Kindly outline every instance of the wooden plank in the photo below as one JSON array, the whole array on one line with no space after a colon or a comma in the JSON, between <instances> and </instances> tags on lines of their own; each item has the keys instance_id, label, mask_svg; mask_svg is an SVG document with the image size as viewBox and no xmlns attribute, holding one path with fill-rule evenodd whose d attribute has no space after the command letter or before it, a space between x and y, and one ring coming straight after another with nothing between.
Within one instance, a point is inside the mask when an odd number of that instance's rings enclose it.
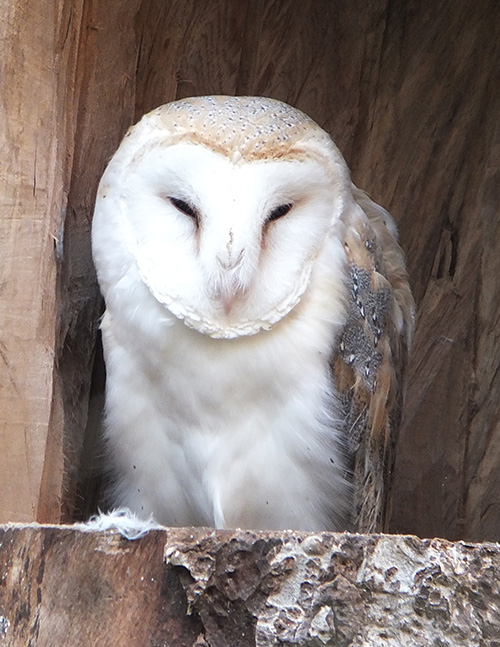
<instances>
[{"instance_id":1,"label":"wooden plank","mask_svg":"<svg viewBox=\"0 0 500 647\"><path fill-rule=\"evenodd\" d=\"M195 617L186 616L186 603L182 604L182 596L173 597L180 586L163 567L163 551L167 533L153 532L139 542L129 542L117 534L83 533L68 528L48 527L11 528L0 529L0 565L2 586L0 590L0 639L5 647L71 645L75 647L93 645L163 645L159 637L169 635L179 647L192 644L197 634Z\"/></svg>"},{"instance_id":2,"label":"wooden plank","mask_svg":"<svg viewBox=\"0 0 500 647\"><path fill-rule=\"evenodd\" d=\"M68 527L0 527L0 642L5 647L99 646L191 647L242 647L286 645L380 645L414 647L439 645L496 647L500 620L500 548L497 544L469 545L405 536L223 531L204 529L180 529L156 530L133 542L114 532L84 532Z\"/></svg>"},{"instance_id":3,"label":"wooden plank","mask_svg":"<svg viewBox=\"0 0 500 647\"><path fill-rule=\"evenodd\" d=\"M476 540L498 540L500 535L500 416L499 405L500 399L499 342L498 323L500 319L500 300L499 296L500 256L499 244L500 238L500 128L494 112L489 110L483 130L485 159L483 172L477 193L475 212L481 225L481 257L478 270L479 274L473 273L478 285L474 319L475 339L472 368L471 391L468 410L469 418L466 455L463 478L464 504L463 515L463 534ZM490 86L490 92L496 91L496 95L491 94L487 99L500 109L498 96L500 89L493 82Z\"/></svg>"},{"instance_id":4,"label":"wooden plank","mask_svg":"<svg viewBox=\"0 0 500 647\"><path fill-rule=\"evenodd\" d=\"M62 0L48 9L21 2L2 3L0 18L4 34L2 54L3 90L0 136L3 149L11 152L0 161L0 268L3 293L0 305L0 385L0 442L4 450L0 458L0 521L23 520L58 521L71 518L75 503L75 492L88 405L91 368L100 305L90 250L90 225L96 186L106 163L134 118L135 70L136 54L133 48L135 17L139 3L102 2L94 1L71 3Z\"/></svg>"},{"instance_id":5,"label":"wooden plank","mask_svg":"<svg viewBox=\"0 0 500 647\"><path fill-rule=\"evenodd\" d=\"M49 459L53 467L45 494L49 517L58 518L54 512L61 494L62 466L61 420L56 421L52 401L58 402L57 388L54 382L54 358L57 266L65 203L64 167L71 154L72 123L64 108L72 90L62 79L74 63L81 2L74 2L71 12L62 0L46 6L11 0L0 5L2 80L0 144L5 153L0 160L0 284L3 290L0 305L0 443L2 450L0 457L0 520L31 520L37 517L45 463Z\"/></svg>"},{"instance_id":6,"label":"wooden plank","mask_svg":"<svg viewBox=\"0 0 500 647\"><path fill-rule=\"evenodd\" d=\"M249 4L236 93L269 96L285 101L306 112L330 133L349 163L353 134L360 118L360 98L365 91L366 76L377 74L376 64L383 39L386 2L325 2L321 0L309 0L298 3L293 0L258 0Z\"/></svg>"}]
</instances>

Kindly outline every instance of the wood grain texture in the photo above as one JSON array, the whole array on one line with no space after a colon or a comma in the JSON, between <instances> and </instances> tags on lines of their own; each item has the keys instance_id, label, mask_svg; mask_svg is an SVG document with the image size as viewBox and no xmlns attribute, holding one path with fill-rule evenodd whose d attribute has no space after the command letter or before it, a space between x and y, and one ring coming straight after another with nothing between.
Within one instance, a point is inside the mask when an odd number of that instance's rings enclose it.
<instances>
[{"instance_id":1,"label":"wood grain texture","mask_svg":"<svg viewBox=\"0 0 500 647\"><path fill-rule=\"evenodd\" d=\"M99 305L90 259L89 228L98 178L126 128L147 110L178 97L207 93L260 94L284 100L307 112L332 134L350 164L355 182L393 213L397 221L419 310L402 427L396 452L391 529L423 535L488 539L500 539L500 344L498 330L500 307L499 269L500 139L498 120L500 109L500 6L495 0L422 2L290 0L133 1L103 0L60 1L48 10L11 0L0 7L1 27L4 33L2 67L3 81L0 138L9 154L0 161L2 299L0 303L1 349L0 440L6 449L0 457L0 519L68 518L74 504L74 486L86 417L92 357Z\"/></svg>"},{"instance_id":2,"label":"wood grain texture","mask_svg":"<svg viewBox=\"0 0 500 647\"><path fill-rule=\"evenodd\" d=\"M260 647L320 645L339 646L384 645L391 647L423 647L437 645L496 647L500 617L500 548L496 544L455 544L442 540L422 540L409 536L363 535L320 533L217 531L201 528L157 530L136 541L128 541L115 532L83 532L69 527L0 527L0 640L3 647L104 646L179 647Z\"/></svg>"},{"instance_id":3,"label":"wood grain texture","mask_svg":"<svg viewBox=\"0 0 500 647\"><path fill-rule=\"evenodd\" d=\"M350 3L345 1L325 3L321 0L308 0L298 3L293 0L258 1L249 3L236 93L269 96L285 101L306 112L330 133L348 161L354 129L359 119L360 97L366 84L367 68L371 67L376 74L376 66L369 63L373 57L377 60L383 33L385 3L376 2Z\"/></svg>"},{"instance_id":4,"label":"wood grain texture","mask_svg":"<svg viewBox=\"0 0 500 647\"><path fill-rule=\"evenodd\" d=\"M245 19L247 12L246 2L232 2L228 0L208 0L204 2L193 1L164 3L160 0L143 2L137 20L138 47L136 109L137 120L146 112L168 101L189 96L209 94L234 94L239 72L242 47L241 38L245 28Z\"/></svg>"},{"instance_id":5,"label":"wood grain texture","mask_svg":"<svg viewBox=\"0 0 500 647\"><path fill-rule=\"evenodd\" d=\"M64 228L63 259L59 274L58 295L58 335L56 347L59 380L64 413L63 428L64 480L58 520L70 521L74 513L76 492L89 405L89 396L95 344L102 305L99 296L91 255L90 231L93 208L98 179L127 129L134 120L135 76L136 52L130 45L135 36L135 18L140 2L121 2L117 0L104 3L92 0L87 0L82 18L81 37L78 46L79 57L72 81L76 89L75 103L68 108L75 120L74 157L68 169L70 178ZM47 520L39 516L38 521Z\"/></svg>"},{"instance_id":6,"label":"wood grain texture","mask_svg":"<svg viewBox=\"0 0 500 647\"><path fill-rule=\"evenodd\" d=\"M153 532L139 542L129 542L118 534L84 533L62 527L0 528L0 565L2 581L0 592L0 641L5 647L70 645L74 646L137 645L160 647L167 636L176 645L182 647L193 644L199 631L196 615L188 615L185 596L174 573L165 569L163 563L164 545L168 537L165 532Z\"/></svg>"},{"instance_id":7,"label":"wood grain texture","mask_svg":"<svg viewBox=\"0 0 500 647\"><path fill-rule=\"evenodd\" d=\"M54 313L57 309L56 288L67 187L67 165L71 160L74 125L67 107L71 102L72 86L65 81L75 64L80 2L75 2L71 9L61 0L46 7L26 2L3 2L0 8L2 76L0 142L3 153L0 163L0 283L2 293L0 303L0 447L0 520L33 520L43 507L43 517L58 519L63 473L61 407L55 371L54 351L57 323Z\"/></svg>"},{"instance_id":8,"label":"wood grain texture","mask_svg":"<svg viewBox=\"0 0 500 647\"><path fill-rule=\"evenodd\" d=\"M402 12L388 12L385 42L379 73L382 82L373 100L373 128L355 135L357 155L351 164L356 182L369 187L374 197L389 207L399 221L401 242L407 253L410 275L419 307L403 425L397 450L392 528L397 531L417 531L421 536L473 537L477 539L499 539L500 517L488 529L478 519L495 498L495 481L482 485L490 492L483 508L472 521L469 500L470 481L481 460L477 452L488 429L477 418L477 388L498 393L498 387L480 365L485 363L499 367L494 355L485 355L480 339L495 332L497 316L485 320L478 312L485 297L493 308L498 308L498 289L490 284L487 298L483 292L485 272L483 253L485 225L489 229L498 217L498 205L484 195L484 179L500 161L493 139L500 100L498 73L500 62L498 43L499 10L497 4L484 2L477 4L442 3L432 12L422 4ZM489 467L500 464L498 453L483 457ZM490 200L490 224L485 220L485 198Z\"/></svg>"}]
</instances>

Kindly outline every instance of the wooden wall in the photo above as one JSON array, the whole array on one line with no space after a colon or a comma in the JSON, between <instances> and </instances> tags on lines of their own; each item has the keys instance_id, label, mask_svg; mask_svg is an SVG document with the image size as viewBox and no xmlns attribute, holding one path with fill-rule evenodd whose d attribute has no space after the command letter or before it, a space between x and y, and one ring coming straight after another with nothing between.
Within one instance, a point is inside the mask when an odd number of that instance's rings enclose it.
<instances>
[{"instance_id":1,"label":"wooden wall","mask_svg":"<svg viewBox=\"0 0 500 647\"><path fill-rule=\"evenodd\" d=\"M313 116L334 137L352 170L354 181L392 211L398 223L419 310L404 418L398 445L394 484L392 531L480 540L500 538L500 288L496 281L500 268L499 208L500 200L500 8L496 0L429 0L392 2L383 0L59 0L42 8L26 0L6 0L0 5L1 65L0 137L5 154L0 163L0 444L0 521L71 519L87 410L92 360L100 304L90 259L89 231L97 180L127 127L149 109L179 97L209 93L268 95L291 103Z\"/></svg>"}]
</instances>

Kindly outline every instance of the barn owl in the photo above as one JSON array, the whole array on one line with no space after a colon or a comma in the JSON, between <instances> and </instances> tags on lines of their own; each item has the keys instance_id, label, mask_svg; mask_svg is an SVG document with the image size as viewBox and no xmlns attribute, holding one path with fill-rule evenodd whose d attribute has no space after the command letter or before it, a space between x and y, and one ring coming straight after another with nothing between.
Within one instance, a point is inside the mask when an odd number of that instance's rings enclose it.
<instances>
[{"instance_id":1,"label":"barn owl","mask_svg":"<svg viewBox=\"0 0 500 647\"><path fill-rule=\"evenodd\" d=\"M400 386L412 329L413 303L403 257L391 216L351 183L347 165L328 134L305 114L281 102L267 98L211 96L179 100L152 111L129 130L100 181L92 231L93 255L106 310L101 323L107 375L105 436L114 476L112 504L126 507L143 519L151 516L162 525L237 527L256 529L339 530L375 531L383 528L387 481L401 396Z\"/></svg>"}]
</instances>

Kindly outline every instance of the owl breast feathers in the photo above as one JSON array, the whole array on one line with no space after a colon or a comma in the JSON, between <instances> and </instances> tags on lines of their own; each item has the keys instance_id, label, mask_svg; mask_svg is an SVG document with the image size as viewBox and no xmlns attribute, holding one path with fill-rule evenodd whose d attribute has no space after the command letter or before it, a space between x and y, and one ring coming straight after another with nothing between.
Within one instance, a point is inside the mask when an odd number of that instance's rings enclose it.
<instances>
[{"instance_id":1,"label":"owl breast feathers","mask_svg":"<svg viewBox=\"0 0 500 647\"><path fill-rule=\"evenodd\" d=\"M351 184L348 168L329 136L305 114L281 102L265 98L213 96L180 100L155 109L130 130L106 169L99 187L92 234L94 260L106 307L102 329L107 374L105 435L112 472L110 506L126 506L142 518L152 516L161 524L280 529L377 531L384 528L387 492L400 409L402 376L413 326L413 302L394 223L388 213Z\"/></svg>"}]
</instances>

